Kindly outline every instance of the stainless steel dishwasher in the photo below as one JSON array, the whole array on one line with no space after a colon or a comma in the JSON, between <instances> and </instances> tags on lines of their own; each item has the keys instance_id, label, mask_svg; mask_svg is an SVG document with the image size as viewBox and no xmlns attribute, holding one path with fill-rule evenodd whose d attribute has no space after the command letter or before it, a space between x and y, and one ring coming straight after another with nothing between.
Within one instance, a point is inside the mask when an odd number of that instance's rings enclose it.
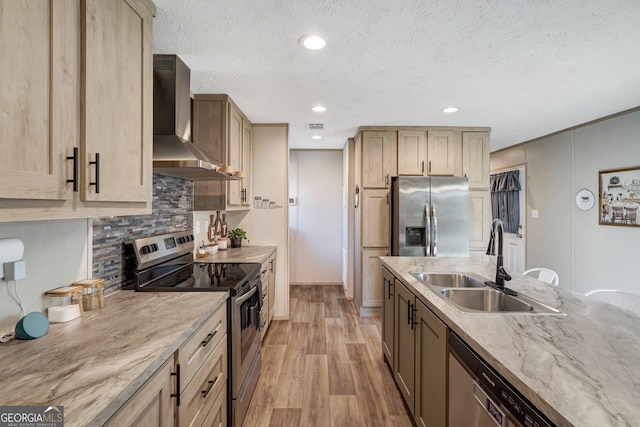
<instances>
[{"instance_id":1,"label":"stainless steel dishwasher","mask_svg":"<svg viewBox=\"0 0 640 427\"><path fill-rule=\"evenodd\" d=\"M493 427L497 425L503 427L546 427L555 426L547 418L500 376L455 334L451 333L448 340L449 352L449 427Z\"/></svg>"}]
</instances>

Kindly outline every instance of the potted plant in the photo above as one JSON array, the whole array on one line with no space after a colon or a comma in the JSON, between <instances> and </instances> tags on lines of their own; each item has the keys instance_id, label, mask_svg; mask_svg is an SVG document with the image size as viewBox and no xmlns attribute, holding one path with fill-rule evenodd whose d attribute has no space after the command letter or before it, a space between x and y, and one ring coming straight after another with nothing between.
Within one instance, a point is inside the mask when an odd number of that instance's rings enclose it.
<instances>
[{"instance_id":1,"label":"potted plant","mask_svg":"<svg viewBox=\"0 0 640 427\"><path fill-rule=\"evenodd\" d=\"M237 248L241 247L241 243L243 239L246 239L246 231L241 228L236 228L229 231L228 236L230 240L231 246L233 248Z\"/></svg>"}]
</instances>

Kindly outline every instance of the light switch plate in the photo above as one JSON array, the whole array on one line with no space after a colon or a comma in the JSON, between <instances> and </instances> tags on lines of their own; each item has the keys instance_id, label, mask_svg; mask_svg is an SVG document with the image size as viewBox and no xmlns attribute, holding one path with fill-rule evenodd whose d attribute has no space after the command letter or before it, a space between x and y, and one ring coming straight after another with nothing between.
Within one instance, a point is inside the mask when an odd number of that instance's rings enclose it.
<instances>
[{"instance_id":1,"label":"light switch plate","mask_svg":"<svg viewBox=\"0 0 640 427\"><path fill-rule=\"evenodd\" d=\"M532 210L531 213L531 218L539 218L539 211L537 210Z\"/></svg>"}]
</instances>

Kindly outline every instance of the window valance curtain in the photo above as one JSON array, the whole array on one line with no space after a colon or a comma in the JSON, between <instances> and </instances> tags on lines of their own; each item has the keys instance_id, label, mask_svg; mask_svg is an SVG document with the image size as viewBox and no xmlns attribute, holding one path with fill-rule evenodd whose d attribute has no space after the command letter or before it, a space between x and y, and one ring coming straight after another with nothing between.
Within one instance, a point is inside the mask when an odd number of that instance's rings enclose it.
<instances>
[{"instance_id":1,"label":"window valance curtain","mask_svg":"<svg viewBox=\"0 0 640 427\"><path fill-rule=\"evenodd\" d=\"M499 218L502 220L505 232L514 233L518 233L520 216L519 207L519 193L521 189L519 178L519 171L515 170L490 175L491 202L493 219Z\"/></svg>"}]
</instances>

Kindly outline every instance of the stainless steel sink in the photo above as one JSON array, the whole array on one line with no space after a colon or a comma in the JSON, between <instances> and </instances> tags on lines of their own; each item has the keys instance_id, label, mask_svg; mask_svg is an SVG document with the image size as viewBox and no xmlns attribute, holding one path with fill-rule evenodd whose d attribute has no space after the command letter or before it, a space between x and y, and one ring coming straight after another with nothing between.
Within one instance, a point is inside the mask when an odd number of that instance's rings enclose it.
<instances>
[{"instance_id":1,"label":"stainless steel sink","mask_svg":"<svg viewBox=\"0 0 640 427\"><path fill-rule=\"evenodd\" d=\"M486 287L488 288L463 289L453 288L441 290L439 294L447 301L453 305L460 311L464 313L493 313L516 314L529 314L565 315L562 312L523 295L512 296L498 290Z\"/></svg>"},{"instance_id":2,"label":"stainless steel sink","mask_svg":"<svg viewBox=\"0 0 640 427\"><path fill-rule=\"evenodd\" d=\"M423 273L415 272L410 274L418 280L425 284L437 287L448 288L476 288L485 286L484 283L487 279L468 273Z\"/></svg>"}]
</instances>

